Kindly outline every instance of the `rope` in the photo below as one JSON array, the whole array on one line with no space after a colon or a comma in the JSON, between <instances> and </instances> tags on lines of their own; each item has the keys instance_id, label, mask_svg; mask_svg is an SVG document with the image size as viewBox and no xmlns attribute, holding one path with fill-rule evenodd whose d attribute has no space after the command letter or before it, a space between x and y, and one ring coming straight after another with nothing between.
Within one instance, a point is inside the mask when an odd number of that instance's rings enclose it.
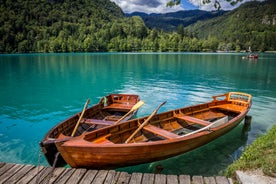
<instances>
[{"instance_id":1,"label":"rope","mask_svg":"<svg viewBox=\"0 0 276 184\"><path fill-rule=\"evenodd\" d=\"M50 182L50 178L53 176L55 167L56 167L57 161L60 154L58 151L55 155L55 157L54 162L50 173L47 177L46 180L47 182L45 183L49 183ZM36 184L39 184L40 182L40 175L39 170L40 164L40 160L42 152L43 151L40 151L38 157L37 171Z\"/></svg>"},{"instance_id":2,"label":"rope","mask_svg":"<svg viewBox=\"0 0 276 184\"><path fill-rule=\"evenodd\" d=\"M40 150L40 152L38 154L37 169L36 182L38 184L39 183L40 175L39 170L40 164L40 160L42 152L42 150Z\"/></svg>"},{"instance_id":3,"label":"rope","mask_svg":"<svg viewBox=\"0 0 276 184\"><path fill-rule=\"evenodd\" d=\"M54 170L56 166L57 161L60 154L60 152L57 152L55 155L55 159L53 164L52 169L49 175L48 174L47 182L45 183L50 183L50 177L51 179L54 173Z\"/></svg>"}]
</instances>

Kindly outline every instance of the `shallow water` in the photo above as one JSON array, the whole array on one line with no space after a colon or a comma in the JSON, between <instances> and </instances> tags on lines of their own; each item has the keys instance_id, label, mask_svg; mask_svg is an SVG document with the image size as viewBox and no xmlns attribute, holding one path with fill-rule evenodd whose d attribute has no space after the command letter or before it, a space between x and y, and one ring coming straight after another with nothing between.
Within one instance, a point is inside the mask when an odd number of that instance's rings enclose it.
<instances>
[{"instance_id":1,"label":"shallow water","mask_svg":"<svg viewBox=\"0 0 276 184\"><path fill-rule=\"evenodd\" d=\"M38 165L39 149L38 143L49 129L62 120L81 110L87 98L91 99L90 105L97 103L101 97L110 93L137 93L145 103L140 109L137 116L149 115L163 100L168 102L158 111L160 112L181 107L211 101L211 96L231 91L239 91L253 94L253 106L249 113L252 117L252 125L248 131L244 131L243 123L226 135L198 149L182 155L161 161L142 165L117 169L121 171L134 172L157 172L156 166L163 168L161 173L171 174L209 175L220 174L231 163L238 158L245 147L261 135L267 132L275 122L276 104L276 54L260 54L259 60L242 60L243 54L176 53L79 53L75 54L34 54L0 55L0 162L24 163ZM43 165L47 165L46 160L42 156L39 161Z\"/></svg>"}]
</instances>

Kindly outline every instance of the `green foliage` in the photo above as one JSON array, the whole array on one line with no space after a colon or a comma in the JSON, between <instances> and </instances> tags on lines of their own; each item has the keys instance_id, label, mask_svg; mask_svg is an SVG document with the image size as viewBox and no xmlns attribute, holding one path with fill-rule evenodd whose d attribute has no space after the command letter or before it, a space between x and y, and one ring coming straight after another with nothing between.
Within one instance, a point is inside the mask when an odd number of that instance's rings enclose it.
<instances>
[{"instance_id":1,"label":"green foliage","mask_svg":"<svg viewBox=\"0 0 276 184\"><path fill-rule=\"evenodd\" d=\"M224 41L220 44L232 44L235 50L245 50L250 47L254 50L259 51L272 50L276 50L276 8L276 1L270 0L263 2L251 2L243 4L239 8L232 11L219 17L202 22L199 22L187 28L188 33L198 37L200 39L205 39L210 36L215 37L219 40Z\"/></svg>"},{"instance_id":2,"label":"green foliage","mask_svg":"<svg viewBox=\"0 0 276 184\"><path fill-rule=\"evenodd\" d=\"M231 177L233 176L235 171L238 170L252 170L261 168L266 175L270 175L271 176L276 177L276 148L275 150L276 144L276 125L274 125L270 131L265 135L255 140L242 154L239 160L238 160L227 168L226 173L227 177Z\"/></svg>"},{"instance_id":3,"label":"green foliage","mask_svg":"<svg viewBox=\"0 0 276 184\"><path fill-rule=\"evenodd\" d=\"M242 50L250 46L256 50L275 50L276 42L275 24L271 29L271 16L275 15L275 6L263 5L266 9L261 7L251 10L255 12L265 12L265 14L256 13L248 19L247 15L241 11L237 11L233 14L229 14L227 20L220 19L219 26L215 19L207 24L196 24L188 33L183 24L176 23L174 32L166 32L161 29L155 28L148 28L140 16L125 17L122 11L115 3L108 0L31 0L24 1L20 0L11 1L9 0L2 0L0 4L0 53L53 52L93 52L116 51L132 52L137 51L162 52L193 51L214 51L219 48L225 50ZM253 22L249 22L256 15L261 18L265 24L259 27ZM237 20L243 21L248 20L248 24L238 26ZM229 30L219 30L227 25ZM253 8L249 6L246 8Z\"/></svg>"}]
</instances>

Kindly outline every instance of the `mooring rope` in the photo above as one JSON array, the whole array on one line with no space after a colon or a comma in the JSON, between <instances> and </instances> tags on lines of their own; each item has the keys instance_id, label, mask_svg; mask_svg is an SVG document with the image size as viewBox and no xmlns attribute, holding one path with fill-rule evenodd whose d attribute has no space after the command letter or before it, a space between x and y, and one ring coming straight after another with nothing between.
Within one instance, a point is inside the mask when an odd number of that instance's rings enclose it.
<instances>
[{"instance_id":1,"label":"mooring rope","mask_svg":"<svg viewBox=\"0 0 276 184\"><path fill-rule=\"evenodd\" d=\"M56 165L58 158L60 154L60 152L57 152L55 155L54 163L53 163L51 172L50 173L48 176L46 184L47 183L51 182L50 181L50 177L51 179L54 173L54 169L56 168Z\"/></svg>"},{"instance_id":2,"label":"mooring rope","mask_svg":"<svg viewBox=\"0 0 276 184\"><path fill-rule=\"evenodd\" d=\"M53 165L51 170L49 174L46 179L46 183L49 183L52 176L53 176L55 167L56 167L57 161L60 154L58 151L55 155L55 157ZM41 150L39 153L38 159L37 170L36 184L39 184L40 182L40 175L39 171L40 163L40 159L42 152Z\"/></svg>"},{"instance_id":3,"label":"mooring rope","mask_svg":"<svg viewBox=\"0 0 276 184\"><path fill-rule=\"evenodd\" d=\"M38 184L39 183L40 175L39 171L40 165L40 160L42 152L42 150L40 150L38 154L37 168L36 182Z\"/></svg>"}]
</instances>

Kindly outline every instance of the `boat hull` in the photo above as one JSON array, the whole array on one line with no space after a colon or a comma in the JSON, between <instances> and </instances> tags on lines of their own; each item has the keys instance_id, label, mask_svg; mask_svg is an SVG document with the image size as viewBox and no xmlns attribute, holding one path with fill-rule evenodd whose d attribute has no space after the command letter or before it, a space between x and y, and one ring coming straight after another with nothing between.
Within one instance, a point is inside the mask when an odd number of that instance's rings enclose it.
<instances>
[{"instance_id":1,"label":"boat hull","mask_svg":"<svg viewBox=\"0 0 276 184\"><path fill-rule=\"evenodd\" d=\"M172 132L168 133L165 135L163 130L158 133L163 133L165 138L159 141L123 143L133 130L129 130L133 125L138 124L132 128L135 129L147 118L145 117L128 121L117 126L113 126L102 129L91 134L88 134L78 138L67 141L60 140L56 142L57 148L67 163L72 167L79 168L102 169L111 169L150 162L161 160L185 153L208 143L227 133L237 126L244 118L248 112L251 105L251 100L247 107L234 104L230 101L221 100L223 101L214 100L212 102L170 111L155 115L149 124L154 125L161 124L164 129L169 123L171 127L176 125L176 120L180 114L184 117L183 115L194 115L194 117L189 119L194 120L196 115L198 117L204 115L204 116L214 114L219 108L217 107L236 107L231 109L224 109L220 112L217 112L216 116L221 114L221 112L232 116L229 121L219 124L213 123L188 134L184 135L179 135L171 136ZM204 124L207 121L198 120L198 123ZM116 135L114 139L111 138L113 134ZM124 141L118 142L119 139ZM212 126L216 124L218 126ZM116 133L120 131L120 134ZM237 102L240 103L239 99ZM146 130L150 128L149 126Z\"/></svg>"},{"instance_id":2,"label":"boat hull","mask_svg":"<svg viewBox=\"0 0 276 184\"><path fill-rule=\"evenodd\" d=\"M139 95L129 94L112 94L100 99L99 103L85 110L84 118L88 119L93 119L99 121L97 125L89 124L85 124L85 122L81 123L78 128L77 136L81 135L84 132L89 130L90 132L108 126L113 125L113 123L131 110L131 109L136 103L140 101ZM63 166L67 164L59 153L56 146L55 142L57 138L58 138L60 134L70 136L74 129L79 119L80 113L78 113L59 123L49 130L42 140L39 144L42 151L49 165L59 167ZM137 109L124 117L123 122L132 118L137 114ZM104 120L111 114L113 118L114 114L116 115L116 119L108 119L108 121ZM112 108L108 109L106 103ZM122 101L116 99L118 98L123 99ZM102 121L106 124L101 124ZM116 103L114 99L118 100Z\"/></svg>"},{"instance_id":3,"label":"boat hull","mask_svg":"<svg viewBox=\"0 0 276 184\"><path fill-rule=\"evenodd\" d=\"M165 141L161 144L149 143L125 144L118 146L109 145L93 146L90 144L79 146L72 146L68 145L59 147L59 151L67 154L63 154L63 156L67 162L71 167L79 168L102 169L111 169L139 164L161 160L185 153L208 143L227 133L239 124L243 119L239 119L232 123L228 126L223 129L218 130L211 133L203 133L199 135L195 136L191 138L181 138L177 140L171 141Z\"/></svg>"}]
</instances>

